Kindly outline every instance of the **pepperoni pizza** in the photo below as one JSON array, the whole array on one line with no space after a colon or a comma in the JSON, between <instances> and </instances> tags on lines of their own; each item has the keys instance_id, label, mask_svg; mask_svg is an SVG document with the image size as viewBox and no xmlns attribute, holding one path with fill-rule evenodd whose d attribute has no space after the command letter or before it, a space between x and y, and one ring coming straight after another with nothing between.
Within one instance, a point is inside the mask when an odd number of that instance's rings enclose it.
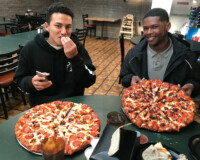
<instances>
[{"instance_id":1,"label":"pepperoni pizza","mask_svg":"<svg viewBox=\"0 0 200 160\"><path fill-rule=\"evenodd\" d=\"M156 79L150 80L145 80L135 84L124 90L121 101L122 103L123 109L125 113L132 122L134 124L141 128L144 128L150 130L159 132L163 132L180 131L180 129L186 126L192 122L194 118L194 114L196 110L196 106L194 102L191 97L186 95L184 90L176 85L172 84Z\"/></svg>"},{"instance_id":2,"label":"pepperoni pizza","mask_svg":"<svg viewBox=\"0 0 200 160\"><path fill-rule=\"evenodd\" d=\"M15 134L19 142L30 151L37 153L41 153L40 146L43 139L50 137L61 137L65 142L65 154L70 155L84 148L90 144L91 140L99 135L100 125L100 121L98 117L94 112L92 108L87 105L83 104L74 104L73 102L55 101L50 103L38 105L28 111L20 117L15 126ZM72 109L72 113L70 111ZM71 114L69 115L69 111Z\"/></svg>"}]
</instances>

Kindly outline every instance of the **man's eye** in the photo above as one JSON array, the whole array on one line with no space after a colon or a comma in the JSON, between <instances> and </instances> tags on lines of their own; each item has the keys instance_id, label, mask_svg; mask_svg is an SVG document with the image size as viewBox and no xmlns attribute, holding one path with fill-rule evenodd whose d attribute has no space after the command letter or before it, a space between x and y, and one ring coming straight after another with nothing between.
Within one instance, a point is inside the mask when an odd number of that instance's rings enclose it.
<instances>
[{"instance_id":1,"label":"man's eye","mask_svg":"<svg viewBox=\"0 0 200 160\"><path fill-rule=\"evenodd\" d=\"M71 26L67 26L66 29L71 29L73 27Z\"/></svg>"},{"instance_id":2,"label":"man's eye","mask_svg":"<svg viewBox=\"0 0 200 160\"><path fill-rule=\"evenodd\" d=\"M153 26L152 29L156 29L157 27L158 26Z\"/></svg>"},{"instance_id":3,"label":"man's eye","mask_svg":"<svg viewBox=\"0 0 200 160\"><path fill-rule=\"evenodd\" d=\"M57 28L61 28L61 26L60 25L56 25Z\"/></svg>"}]
</instances>

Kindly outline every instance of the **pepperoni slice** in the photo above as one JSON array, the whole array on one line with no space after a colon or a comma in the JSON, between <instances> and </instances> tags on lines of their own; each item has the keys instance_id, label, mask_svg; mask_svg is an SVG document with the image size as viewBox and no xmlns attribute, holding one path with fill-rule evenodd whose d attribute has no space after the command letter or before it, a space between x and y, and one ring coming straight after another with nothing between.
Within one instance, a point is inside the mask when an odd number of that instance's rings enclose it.
<instances>
[{"instance_id":1,"label":"pepperoni slice","mask_svg":"<svg viewBox=\"0 0 200 160\"><path fill-rule=\"evenodd\" d=\"M80 131L77 135L77 137L82 138L84 138L85 134L81 132Z\"/></svg>"},{"instance_id":2,"label":"pepperoni slice","mask_svg":"<svg viewBox=\"0 0 200 160\"><path fill-rule=\"evenodd\" d=\"M81 141L75 140L72 144L74 145L72 146L78 147L81 143Z\"/></svg>"}]
</instances>

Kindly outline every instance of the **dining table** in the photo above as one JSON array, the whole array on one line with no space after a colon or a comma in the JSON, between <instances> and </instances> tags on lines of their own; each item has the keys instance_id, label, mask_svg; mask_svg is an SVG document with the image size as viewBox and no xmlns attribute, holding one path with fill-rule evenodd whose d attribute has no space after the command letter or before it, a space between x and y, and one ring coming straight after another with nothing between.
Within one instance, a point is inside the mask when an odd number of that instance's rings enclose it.
<instances>
[{"instance_id":1,"label":"dining table","mask_svg":"<svg viewBox=\"0 0 200 160\"><path fill-rule=\"evenodd\" d=\"M4 37L0 37L0 54L5 54L16 50L19 49L19 45L23 46L28 42L31 40L35 39L34 38L37 34L37 30L33 30L35 31L31 31L19 33L8 35Z\"/></svg>"},{"instance_id":2,"label":"dining table","mask_svg":"<svg viewBox=\"0 0 200 160\"><path fill-rule=\"evenodd\" d=\"M130 41L131 41L132 44L137 45L143 37L144 36L138 35L134 36L133 36Z\"/></svg>"},{"instance_id":3,"label":"dining table","mask_svg":"<svg viewBox=\"0 0 200 160\"><path fill-rule=\"evenodd\" d=\"M148 142L153 143L161 142L162 144L175 149L177 152L185 154L189 160L193 160L188 148L188 141L192 136L200 134L200 124L194 121L189 125L178 132L159 132L161 133L151 131L144 129L139 128L133 124L128 126L128 130L137 131L144 135L148 138ZM0 125L0 136L1 140L0 147L0 159L5 160L19 160L23 159L30 160L40 160L43 158L39 155L37 155L23 148L18 142L15 135L14 131L15 125L20 116L21 116L27 111L25 111L11 118ZM97 95L87 95L85 96L81 96L73 97L62 99L64 101L71 101L75 103L81 103L89 105L94 111L98 115L101 122L100 137L104 131L104 129L107 124L107 114L110 112L115 111L123 113L121 101L121 96ZM64 160L85 160L84 150L80 151L71 155L66 155ZM130 120L126 118L126 123L130 123Z\"/></svg>"},{"instance_id":4,"label":"dining table","mask_svg":"<svg viewBox=\"0 0 200 160\"><path fill-rule=\"evenodd\" d=\"M19 45L23 46L28 42L31 40L33 40L38 33L38 31L37 30L34 30L30 31L24 32L8 35L4 37L0 37L0 54L4 54L17 50L19 47ZM76 29L74 27L72 30L73 34L74 33Z\"/></svg>"},{"instance_id":5,"label":"dining table","mask_svg":"<svg viewBox=\"0 0 200 160\"><path fill-rule=\"evenodd\" d=\"M33 40L37 34L39 32L37 30L34 30L30 31L24 32L13 34L7 35L6 38L12 38L19 39L23 39L28 41L29 40Z\"/></svg>"},{"instance_id":6,"label":"dining table","mask_svg":"<svg viewBox=\"0 0 200 160\"><path fill-rule=\"evenodd\" d=\"M101 24L101 36L97 38L100 39L105 39L107 38L103 36L104 26L104 24L107 22L112 23L116 23L116 22L121 20L116 18L111 18L97 17L87 17L89 18L84 18L87 20L100 22Z\"/></svg>"},{"instance_id":7,"label":"dining table","mask_svg":"<svg viewBox=\"0 0 200 160\"><path fill-rule=\"evenodd\" d=\"M7 29L6 25L12 25L14 22L6 20L2 20L4 21L0 21L0 25L4 25L5 26L5 30L7 34Z\"/></svg>"}]
</instances>

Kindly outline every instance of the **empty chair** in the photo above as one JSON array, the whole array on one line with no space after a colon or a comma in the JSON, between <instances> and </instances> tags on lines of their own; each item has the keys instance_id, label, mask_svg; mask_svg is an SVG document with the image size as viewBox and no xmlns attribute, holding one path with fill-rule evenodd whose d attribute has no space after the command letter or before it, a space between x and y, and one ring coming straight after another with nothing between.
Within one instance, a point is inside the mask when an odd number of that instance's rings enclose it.
<instances>
[{"instance_id":1,"label":"empty chair","mask_svg":"<svg viewBox=\"0 0 200 160\"><path fill-rule=\"evenodd\" d=\"M32 30L35 30L39 28L39 26L41 26L45 21L42 17L38 16L31 16L30 26L31 25L32 26Z\"/></svg>"},{"instance_id":2,"label":"empty chair","mask_svg":"<svg viewBox=\"0 0 200 160\"><path fill-rule=\"evenodd\" d=\"M30 17L28 17L24 15L16 15L16 23L13 25L12 25L10 29L12 34L18 33L21 32L25 32L30 30Z\"/></svg>"},{"instance_id":3,"label":"empty chair","mask_svg":"<svg viewBox=\"0 0 200 160\"><path fill-rule=\"evenodd\" d=\"M5 100L8 100L9 98L9 93L14 93L14 92L17 88L17 86L15 82L13 80L14 74L18 64L18 57L20 49L18 49L14 51L9 53L3 54L0 55L0 96L3 109L6 120L8 117L7 109ZM26 102L24 94L22 91L20 91L24 104L26 104Z\"/></svg>"},{"instance_id":4,"label":"empty chair","mask_svg":"<svg viewBox=\"0 0 200 160\"><path fill-rule=\"evenodd\" d=\"M79 40L83 45L84 47L85 45L86 36L87 32L86 34L87 30L86 28L82 29L76 29L75 35L76 34Z\"/></svg>"},{"instance_id":5,"label":"empty chair","mask_svg":"<svg viewBox=\"0 0 200 160\"><path fill-rule=\"evenodd\" d=\"M93 30L94 36L96 36L96 25L92 24L89 24L89 21L85 18L88 18L88 14L84 14L82 15L83 21L83 28L86 28L87 30L86 34L87 36L89 30L90 32L90 38Z\"/></svg>"}]
</instances>

